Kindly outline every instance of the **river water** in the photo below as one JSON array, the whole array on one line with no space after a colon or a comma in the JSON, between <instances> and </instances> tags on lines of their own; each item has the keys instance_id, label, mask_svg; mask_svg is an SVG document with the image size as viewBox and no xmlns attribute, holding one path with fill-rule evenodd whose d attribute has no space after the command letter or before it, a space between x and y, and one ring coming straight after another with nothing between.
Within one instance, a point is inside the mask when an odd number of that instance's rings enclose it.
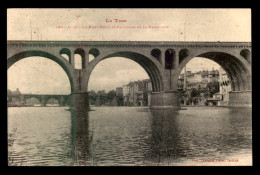
<instances>
[{"instance_id":1,"label":"river water","mask_svg":"<svg viewBox=\"0 0 260 175\"><path fill-rule=\"evenodd\" d=\"M251 109L245 108L197 107L189 107L185 110L174 111L170 110L152 110L148 108L140 107L91 107L92 111L86 113L82 113L69 111L67 107L13 107L8 109L8 161L10 166L159 166L205 166L209 165L213 166L218 165L224 166L237 165L252 165L252 119Z\"/></svg>"}]
</instances>

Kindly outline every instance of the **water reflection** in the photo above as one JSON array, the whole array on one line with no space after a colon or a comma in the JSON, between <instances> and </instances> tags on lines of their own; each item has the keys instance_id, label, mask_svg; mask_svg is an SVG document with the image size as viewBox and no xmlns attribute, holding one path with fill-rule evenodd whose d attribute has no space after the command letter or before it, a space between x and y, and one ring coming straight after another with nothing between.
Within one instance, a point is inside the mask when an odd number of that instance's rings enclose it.
<instances>
[{"instance_id":1,"label":"water reflection","mask_svg":"<svg viewBox=\"0 0 260 175\"><path fill-rule=\"evenodd\" d=\"M25 108L8 108L8 137L10 144L8 150L10 161L10 165L21 166L122 166L169 165L199 165L193 160L215 159L224 160L233 159L237 159L240 165L250 165L252 157L252 130L251 109L245 109L193 107L183 110L178 111L172 110L152 110L148 108L106 107L96 107L92 112L76 111L68 111L68 109L51 107ZM224 165L229 165L226 161ZM200 165L206 165L200 162Z\"/></svg>"},{"instance_id":2,"label":"water reflection","mask_svg":"<svg viewBox=\"0 0 260 175\"><path fill-rule=\"evenodd\" d=\"M179 148L178 146L179 142L178 133L178 127L176 127L177 124L176 119L177 115L178 117L178 111L174 110L149 110L149 114L151 131L151 135L149 138L149 143L150 149L146 156L146 161L150 161L159 164L166 159L167 159L170 163L171 159L175 159L178 155Z\"/></svg>"},{"instance_id":3,"label":"water reflection","mask_svg":"<svg viewBox=\"0 0 260 175\"><path fill-rule=\"evenodd\" d=\"M73 158L75 161L76 165L82 166L91 165L91 160L90 143L92 138L89 137L89 119L88 112L86 111L78 111L72 110L71 113L71 132L72 138L71 136L72 146L72 152Z\"/></svg>"},{"instance_id":4,"label":"water reflection","mask_svg":"<svg viewBox=\"0 0 260 175\"><path fill-rule=\"evenodd\" d=\"M140 165L140 160L142 160L142 165L173 165L184 160L191 162L196 159L215 159L222 160L231 159L236 153L251 154L251 134L250 130L251 124L250 110L224 109L219 110L205 109L199 112L196 108L185 111L169 110L156 110L146 109L138 110L141 117L141 113L148 113L148 123L142 122L142 126L146 128L146 133L142 132L134 133L141 129L136 128L135 131L126 129L131 123L127 119L117 118L118 122L110 116L106 122L105 117L103 123L100 119L96 124L93 117L90 123L100 130L89 129L89 112L71 111L72 123L71 128L73 148L76 162L76 165L117 165L119 161L127 162L127 159L136 159L129 161L129 165ZM116 126L113 122L110 127L110 121L115 122L122 126ZM99 136L93 139L93 134L89 133L94 133ZM116 148L116 152L113 152L113 147ZM98 155L105 156L99 159ZM110 132L114 134L105 135ZM99 127L100 123L103 127ZM117 131L113 130L117 127ZM109 149L112 152L108 153ZM141 149L141 152L136 151ZM94 113L96 117L99 116Z\"/></svg>"},{"instance_id":5,"label":"water reflection","mask_svg":"<svg viewBox=\"0 0 260 175\"><path fill-rule=\"evenodd\" d=\"M150 151L147 155L148 160L158 164L165 165L175 164L184 160L189 161L189 163L196 159L204 160L207 159L228 160L235 157L239 158L241 162L250 159L252 146L251 119L251 109L232 109L224 108L220 110L216 109L204 109L198 112L196 108L185 111L159 110L151 110L149 115L151 123ZM239 157L240 153L248 157Z\"/></svg>"}]
</instances>

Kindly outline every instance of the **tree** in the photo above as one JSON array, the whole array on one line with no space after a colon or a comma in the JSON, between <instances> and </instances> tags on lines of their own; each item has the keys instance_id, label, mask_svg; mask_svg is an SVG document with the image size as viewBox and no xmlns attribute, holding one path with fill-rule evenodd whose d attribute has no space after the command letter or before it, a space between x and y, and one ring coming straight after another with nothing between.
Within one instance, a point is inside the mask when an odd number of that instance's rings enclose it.
<instances>
[{"instance_id":1,"label":"tree","mask_svg":"<svg viewBox=\"0 0 260 175\"><path fill-rule=\"evenodd\" d=\"M96 101L97 97L97 96L96 92L92 90L93 91L90 91L88 92L89 102L91 105L94 105Z\"/></svg>"},{"instance_id":2,"label":"tree","mask_svg":"<svg viewBox=\"0 0 260 175\"><path fill-rule=\"evenodd\" d=\"M217 93L218 91L219 93L219 82L215 81L211 82L210 81L207 85L207 89L210 96L211 97L213 97L213 94Z\"/></svg>"},{"instance_id":3,"label":"tree","mask_svg":"<svg viewBox=\"0 0 260 175\"><path fill-rule=\"evenodd\" d=\"M193 88L192 90L191 88L190 94L191 92L191 97L195 97L199 95L199 93L197 89Z\"/></svg>"},{"instance_id":4,"label":"tree","mask_svg":"<svg viewBox=\"0 0 260 175\"><path fill-rule=\"evenodd\" d=\"M113 90L109 91L107 94L107 99L109 103L110 101L110 104L116 95L116 92Z\"/></svg>"},{"instance_id":5,"label":"tree","mask_svg":"<svg viewBox=\"0 0 260 175\"><path fill-rule=\"evenodd\" d=\"M89 99L90 103L91 104L95 104L96 98L97 100L97 95L95 91L91 90L93 91L89 91L88 94Z\"/></svg>"},{"instance_id":6,"label":"tree","mask_svg":"<svg viewBox=\"0 0 260 175\"><path fill-rule=\"evenodd\" d=\"M100 106L101 105L100 96L97 96L95 103L95 106Z\"/></svg>"},{"instance_id":7,"label":"tree","mask_svg":"<svg viewBox=\"0 0 260 175\"><path fill-rule=\"evenodd\" d=\"M98 91L97 93L97 97L99 100L99 105L103 105L107 103L107 96L105 95L107 95L105 91L103 89L102 91Z\"/></svg>"}]
</instances>

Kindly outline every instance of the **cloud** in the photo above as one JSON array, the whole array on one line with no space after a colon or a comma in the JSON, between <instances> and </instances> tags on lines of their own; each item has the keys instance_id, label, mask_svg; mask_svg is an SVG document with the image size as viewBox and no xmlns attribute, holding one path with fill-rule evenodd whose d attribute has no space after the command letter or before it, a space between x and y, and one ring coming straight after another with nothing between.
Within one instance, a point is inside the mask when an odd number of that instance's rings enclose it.
<instances>
[{"instance_id":1,"label":"cloud","mask_svg":"<svg viewBox=\"0 0 260 175\"><path fill-rule=\"evenodd\" d=\"M133 61L128 59L122 58L111 58L113 59L108 59L101 62L97 65L90 76L89 85L88 89L97 91L98 90L104 90L109 91L115 89L124 85L129 83L131 81L140 80L149 78L147 74L143 68L139 65Z\"/></svg>"},{"instance_id":2,"label":"cloud","mask_svg":"<svg viewBox=\"0 0 260 175\"><path fill-rule=\"evenodd\" d=\"M39 57L30 57L19 61L9 68L7 73L8 79L8 89L14 90L18 87L22 93L28 93L51 94L70 94L70 84L67 75L63 69L55 62L45 58Z\"/></svg>"}]
</instances>

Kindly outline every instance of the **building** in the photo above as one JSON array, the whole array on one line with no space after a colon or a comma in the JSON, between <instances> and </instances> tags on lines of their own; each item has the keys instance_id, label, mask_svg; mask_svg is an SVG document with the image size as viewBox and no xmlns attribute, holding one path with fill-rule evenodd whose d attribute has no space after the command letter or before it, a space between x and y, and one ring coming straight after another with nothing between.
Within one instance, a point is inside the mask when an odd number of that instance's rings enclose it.
<instances>
[{"instance_id":1,"label":"building","mask_svg":"<svg viewBox=\"0 0 260 175\"><path fill-rule=\"evenodd\" d=\"M220 105L228 105L229 99L229 93L231 90L231 85L228 77L225 71L221 68L220 67L219 74L219 91L220 89L219 94L223 95L222 96L222 102L221 100Z\"/></svg>"},{"instance_id":2,"label":"building","mask_svg":"<svg viewBox=\"0 0 260 175\"><path fill-rule=\"evenodd\" d=\"M208 94L207 93L207 87L208 83L213 82L218 82L219 80L219 70L216 70L212 69L212 71L205 70L199 71L194 73L190 71L186 71L185 70L186 74L180 74L178 81L178 85L177 83L178 90L181 94L180 102L181 104L190 105L205 105L207 98ZM194 97L194 93L196 94Z\"/></svg>"},{"instance_id":3,"label":"building","mask_svg":"<svg viewBox=\"0 0 260 175\"><path fill-rule=\"evenodd\" d=\"M123 97L123 87L117 87L116 90L116 95L115 96L112 104L116 104L116 106L124 106Z\"/></svg>"},{"instance_id":4,"label":"building","mask_svg":"<svg viewBox=\"0 0 260 175\"><path fill-rule=\"evenodd\" d=\"M180 74L177 85L177 87L179 91L184 90L184 74Z\"/></svg>"},{"instance_id":5,"label":"building","mask_svg":"<svg viewBox=\"0 0 260 175\"><path fill-rule=\"evenodd\" d=\"M204 89L206 88L208 83L211 82L217 81L218 83L219 75L219 71L214 69L211 71L205 70L193 73L190 71L186 71L186 88L184 87L185 81L184 83L185 76L184 74L180 74L178 81L178 90L180 91L185 89L186 90L190 90L194 88L199 89Z\"/></svg>"},{"instance_id":6,"label":"building","mask_svg":"<svg viewBox=\"0 0 260 175\"><path fill-rule=\"evenodd\" d=\"M230 81L225 71L221 68L217 70L212 69L212 71L205 70L194 73L193 74L190 70L186 72L186 89L184 86L185 82L184 81L185 77L184 73L179 76L178 85L178 89L181 93L181 103L184 104L191 105L198 104L202 105L204 103L208 105L220 105L218 106L228 105L229 97L229 93L231 90L231 86ZM214 93L212 97L208 96L207 93L208 87L207 85L212 82L217 82L219 86L219 92ZM200 93L196 96L191 97L191 91L195 90L193 89L199 90Z\"/></svg>"},{"instance_id":7,"label":"building","mask_svg":"<svg viewBox=\"0 0 260 175\"><path fill-rule=\"evenodd\" d=\"M123 96L123 88L121 87L117 87L116 90L116 96Z\"/></svg>"},{"instance_id":8,"label":"building","mask_svg":"<svg viewBox=\"0 0 260 175\"><path fill-rule=\"evenodd\" d=\"M146 80L140 80L128 83L129 84L125 85L122 87L123 101L124 106L146 106L150 105L150 103L152 88L151 81L148 79L144 79Z\"/></svg>"},{"instance_id":9,"label":"building","mask_svg":"<svg viewBox=\"0 0 260 175\"><path fill-rule=\"evenodd\" d=\"M21 93L18 87L16 90L17 91L13 91L9 90L7 92L7 101L8 107L20 106L24 106L25 102L24 97Z\"/></svg>"},{"instance_id":10,"label":"building","mask_svg":"<svg viewBox=\"0 0 260 175\"><path fill-rule=\"evenodd\" d=\"M128 85L125 85L121 88L123 88L123 100L124 106L129 106L130 105L129 102L129 98L130 90Z\"/></svg>"}]
</instances>

